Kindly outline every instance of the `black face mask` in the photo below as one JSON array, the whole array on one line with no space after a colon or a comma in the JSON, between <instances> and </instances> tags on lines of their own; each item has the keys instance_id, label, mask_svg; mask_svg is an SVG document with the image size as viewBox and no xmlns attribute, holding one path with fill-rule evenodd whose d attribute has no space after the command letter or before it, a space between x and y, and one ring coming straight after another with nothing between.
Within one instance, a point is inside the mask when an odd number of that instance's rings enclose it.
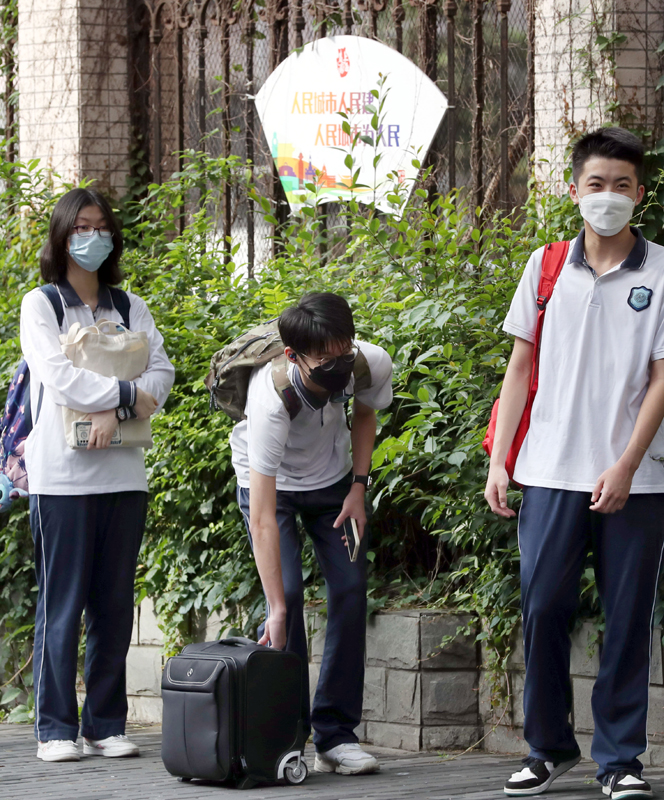
<instances>
[{"instance_id":1,"label":"black face mask","mask_svg":"<svg viewBox=\"0 0 664 800\"><path fill-rule=\"evenodd\" d=\"M354 368L354 361L348 362L338 358L336 363L332 369L324 370L319 366L310 371L308 376L314 383L332 393L341 391L347 386Z\"/></svg>"}]
</instances>

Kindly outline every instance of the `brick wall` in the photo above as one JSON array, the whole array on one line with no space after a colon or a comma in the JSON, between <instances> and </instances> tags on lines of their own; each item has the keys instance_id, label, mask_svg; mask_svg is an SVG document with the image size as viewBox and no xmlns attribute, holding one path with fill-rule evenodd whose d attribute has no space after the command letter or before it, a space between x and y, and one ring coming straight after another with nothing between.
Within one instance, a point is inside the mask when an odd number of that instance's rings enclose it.
<instances>
[{"instance_id":1,"label":"brick wall","mask_svg":"<svg viewBox=\"0 0 664 800\"><path fill-rule=\"evenodd\" d=\"M85 176L95 179L102 190L118 194L123 192L128 164L129 142L129 115L127 81L127 27L126 0L19 0L18 70L19 108L19 152L21 160L40 159L43 165L54 170L66 181L77 183Z\"/></svg>"},{"instance_id":2,"label":"brick wall","mask_svg":"<svg viewBox=\"0 0 664 800\"><path fill-rule=\"evenodd\" d=\"M44 165L61 173L67 180L78 180L80 174L79 141L79 118L78 23L77 0L20 0L18 12L19 21L18 54L19 125L20 135L19 153L22 160L42 159Z\"/></svg>"},{"instance_id":3,"label":"brick wall","mask_svg":"<svg viewBox=\"0 0 664 800\"><path fill-rule=\"evenodd\" d=\"M563 169L566 165L565 152L571 133L595 128L612 122L629 112L628 124L662 129L662 92L653 91L658 78L664 70L661 57L654 53L664 37L664 6L660 0L537 0L535 30L535 160L537 177L545 183L552 182L557 191L562 190ZM614 49L615 60L600 52L596 41L599 34L609 35L613 31L625 34L628 40Z\"/></svg>"},{"instance_id":4,"label":"brick wall","mask_svg":"<svg viewBox=\"0 0 664 800\"><path fill-rule=\"evenodd\" d=\"M659 128L661 136L664 96L662 91L655 92L654 89L660 76L664 73L664 54L657 54L656 49L664 40L664 4L659 0L622 0L620 7L615 16L616 29L628 36L627 41L618 49L615 74L619 100L628 106L634 115L634 123L642 126Z\"/></svg>"},{"instance_id":5,"label":"brick wall","mask_svg":"<svg viewBox=\"0 0 664 800\"><path fill-rule=\"evenodd\" d=\"M123 194L127 174L130 139L128 81L128 55L127 0L79 0L80 7L79 30L79 60L81 73L80 104L80 153L82 174L96 178L106 188L118 195Z\"/></svg>"}]
</instances>

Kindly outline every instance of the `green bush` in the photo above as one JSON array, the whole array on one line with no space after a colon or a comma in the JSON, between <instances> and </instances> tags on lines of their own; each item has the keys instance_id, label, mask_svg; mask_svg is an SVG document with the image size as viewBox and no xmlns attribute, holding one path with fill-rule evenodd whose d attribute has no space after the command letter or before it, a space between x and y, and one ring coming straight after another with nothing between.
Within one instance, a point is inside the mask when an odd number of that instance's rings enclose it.
<instances>
[{"instance_id":1,"label":"green bush","mask_svg":"<svg viewBox=\"0 0 664 800\"><path fill-rule=\"evenodd\" d=\"M386 347L395 365L395 404L382 415L373 468L377 475L372 532L370 609L399 605L466 604L494 618L494 609L509 608L508 620L499 610L495 634L502 637L518 615L515 526L492 518L481 499L487 461L479 446L511 344L499 329L521 270L533 248L578 229L578 218L571 202L534 196L517 229L507 217L485 221L469 213L454 196L428 203L420 188L399 220L350 202L339 230L324 224L325 207L305 208L302 218L282 231L283 252L263 268L259 282L238 280L234 263L224 264L223 242L208 234L217 228L215 191L200 201L204 208L178 237L172 209L181 196L183 175L151 191L133 212L132 235L142 242L127 257L132 287L149 301L177 368L176 384L164 414L156 421L156 446L149 456L153 500L139 578L141 596L152 596L172 647L191 634L191 612L209 612L224 605L230 625L251 634L263 612L262 594L236 501L228 438L233 424L222 414L210 414L203 380L212 352L260 320L269 319L309 290L328 290L345 294L353 308L359 337ZM320 602L325 594L309 549L304 550L309 599ZM195 188L210 169L208 157L191 154L185 182ZM271 223L269 202L255 198Z\"/></svg>"}]
</instances>

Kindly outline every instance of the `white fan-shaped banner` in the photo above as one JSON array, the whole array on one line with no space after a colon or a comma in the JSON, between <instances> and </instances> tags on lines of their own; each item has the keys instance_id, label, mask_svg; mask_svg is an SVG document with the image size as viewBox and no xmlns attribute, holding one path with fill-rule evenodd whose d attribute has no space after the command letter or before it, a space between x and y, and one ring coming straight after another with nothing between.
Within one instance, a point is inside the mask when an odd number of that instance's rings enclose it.
<instances>
[{"instance_id":1,"label":"white fan-shaped banner","mask_svg":"<svg viewBox=\"0 0 664 800\"><path fill-rule=\"evenodd\" d=\"M292 209L297 210L306 202L327 202L354 197L361 202L373 202L384 211L399 210L386 199L394 189L394 177L402 185L401 200L410 194L418 169L412 163L413 159L423 161L445 113L448 101L435 84L409 59L383 44L366 38L345 35L320 39L291 54L268 78L255 99L257 110L283 186ZM360 141L354 151L353 172L360 169L356 182L363 185L352 187L353 177L345 161L356 133L377 140L376 131L371 124L377 102L371 91L377 90L381 74L386 78L381 92L386 98L380 118L380 139L376 147ZM347 114L351 135L343 130L344 119L339 112ZM318 188L314 194L305 187L312 183ZM374 169L374 161L377 154L382 157Z\"/></svg>"}]
</instances>

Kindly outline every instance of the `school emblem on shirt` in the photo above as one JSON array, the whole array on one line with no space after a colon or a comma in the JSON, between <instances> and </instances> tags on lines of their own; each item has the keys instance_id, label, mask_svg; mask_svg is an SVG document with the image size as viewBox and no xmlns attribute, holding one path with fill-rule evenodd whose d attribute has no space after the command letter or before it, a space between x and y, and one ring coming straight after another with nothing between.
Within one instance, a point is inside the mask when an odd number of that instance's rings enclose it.
<instances>
[{"instance_id":1,"label":"school emblem on shirt","mask_svg":"<svg viewBox=\"0 0 664 800\"><path fill-rule=\"evenodd\" d=\"M651 302L651 298L654 291L644 286L638 287L632 288L627 302L631 308L638 312L648 308Z\"/></svg>"}]
</instances>

